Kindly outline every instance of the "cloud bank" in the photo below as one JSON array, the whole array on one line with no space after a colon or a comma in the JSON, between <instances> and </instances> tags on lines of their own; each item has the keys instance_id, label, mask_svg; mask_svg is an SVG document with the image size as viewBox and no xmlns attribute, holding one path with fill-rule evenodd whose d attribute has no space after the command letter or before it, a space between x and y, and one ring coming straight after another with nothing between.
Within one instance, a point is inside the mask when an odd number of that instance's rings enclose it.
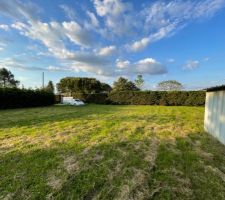
<instances>
[{"instance_id":1,"label":"cloud bank","mask_svg":"<svg viewBox=\"0 0 225 200\"><path fill-rule=\"evenodd\" d=\"M203 20L212 17L225 6L225 0L187 0L155 1L142 6L139 10L135 9L132 1L112 0L90 0L90 7L83 13L82 20L78 20L76 11L72 8L64 4L58 5L58 9L64 12L66 20L61 21L53 20L41 20L42 13L46 11L29 1L9 0L11 1L0 1L0 15L11 19L13 23L0 25L0 29L7 31L11 28L23 36L41 44L46 48L46 56L50 56L58 60L59 66L50 66L46 69L55 71L62 70L80 71L97 75L106 76L131 75L140 74L150 75L163 74L167 73L166 66L150 56L134 61L129 60L129 54L143 50L153 43L172 36L193 21ZM188 61L185 67L187 69L193 69L198 67L199 63L195 61ZM44 52L38 52L40 56ZM14 66L22 67L14 63ZM7 61L3 64L7 65Z\"/></svg>"}]
</instances>

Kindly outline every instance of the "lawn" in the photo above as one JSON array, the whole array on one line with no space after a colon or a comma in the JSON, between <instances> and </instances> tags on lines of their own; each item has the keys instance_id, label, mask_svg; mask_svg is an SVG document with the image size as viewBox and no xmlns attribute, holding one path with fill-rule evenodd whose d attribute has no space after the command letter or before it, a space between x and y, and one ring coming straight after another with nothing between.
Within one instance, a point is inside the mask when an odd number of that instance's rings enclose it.
<instances>
[{"instance_id":1,"label":"lawn","mask_svg":"<svg viewBox=\"0 0 225 200\"><path fill-rule=\"evenodd\" d=\"M203 131L203 125L204 107L171 107L149 106L119 106L97 105L88 105L83 107L61 106L56 106L41 108L20 109L0 111L0 199L113 199L205 199L225 199L225 147Z\"/></svg>"}]
</instances>

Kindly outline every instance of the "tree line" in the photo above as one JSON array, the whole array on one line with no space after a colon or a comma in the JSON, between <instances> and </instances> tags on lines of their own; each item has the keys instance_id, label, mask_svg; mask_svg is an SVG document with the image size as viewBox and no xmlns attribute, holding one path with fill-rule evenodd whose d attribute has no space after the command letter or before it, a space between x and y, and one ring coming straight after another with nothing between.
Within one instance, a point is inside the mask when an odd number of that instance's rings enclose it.
<instances>
[{"instance_id":1,"label":"tree line","mask_svg":"<svg viewBox=\"0 0 225 200\"><path fill-rule=\"evenodd\" d=\"M0 68L0 88L18 88L20 84L20 81L15 79L14 75L12 74L10 70L8 70L5 68ZM52 81L49 81L46 87L38 89L40 90L44 90L45 91L54 93L54 85Z\"/></svg>"},{"instance_id":2,"label":"tree line","mask_svg":"<svg viewBox=\"0 0 225 200\"><path fill-rule=\"evenodd\" d=\"M72 93L81 93L86 94L101 93L105 93L119 91L117 92L128 91L139 91L143 90L144 82L143 76L139 74L136 78L134 82L131 81L123 77L120 77L113 83L112 88L109 84L103 83L94 78L72 77L68 77L61 79L59 83L57 85L57 90L61 93L67 94L68 95L72 95ZM170 80L168 81L164 81L160 82L157 86L157 89L161 91L180 91L184 89L183 85L180 83L174 80Z\"/></svg>"},{"instance_id":3,"label":"tree line","mask_svg":"<svg viewBox=\"0 0 225 200\"><path fill-rule=\"evenodd\" d=\"M112 91L138 91L142 90L145 82L142 75L138 74L134 82L129 80L126 78L120 77L113 83L112 88L109 84L100 82L100 81L94 78L78 77L66 77L61 79L59 83L56 84L57 91L71 96L73 92L86 94L90 93L108 93ZM0 88L17 88L21 82L17 81L14 76L10 71L5 68L0 68ZM179 91L184 89L183 85L177 81L173 80L169 80L167 81L163 81L157 84L157 90L164 91ZM43 88L39 88L42 90L54 93L55 89L53 82L49 81L47 85Z\"/></svg>"}]
</instances>

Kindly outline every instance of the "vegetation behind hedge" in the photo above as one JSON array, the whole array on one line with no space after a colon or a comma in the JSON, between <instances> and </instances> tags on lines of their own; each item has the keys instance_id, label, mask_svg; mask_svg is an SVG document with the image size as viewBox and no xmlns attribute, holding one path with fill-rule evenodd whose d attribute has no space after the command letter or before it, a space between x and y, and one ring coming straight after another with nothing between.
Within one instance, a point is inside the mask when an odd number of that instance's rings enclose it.
<instances>
[{"instance_id":1,"label":"vegetation behind hedge","mask_svg":"<svg viewBox=\"0 0 225 200\"><path fill-rule=\"evenodd\" d=\"M54 94L50 92L39 90L32 90L13 88L0 88L0 109L14 108L33 107L42 106L46 106L51 105L55 103Z\"/></svg>"},{"instance_id":2,"label":"vegetation behind hedge","mask_svg":"<svg viewBox=\"0 0 225 200\"><path fill-rule=\"evenodd\" d=\"M82 100L88 103L107 104L132 105L154 105L177 106L203 106L205 103L205 91L172 91L168 92L164 91L132 91L120 92L116 91L118 92L112 92L108 94L88 94L90 95L74 94L73 96Z\"/></svg>"}]
</instances>

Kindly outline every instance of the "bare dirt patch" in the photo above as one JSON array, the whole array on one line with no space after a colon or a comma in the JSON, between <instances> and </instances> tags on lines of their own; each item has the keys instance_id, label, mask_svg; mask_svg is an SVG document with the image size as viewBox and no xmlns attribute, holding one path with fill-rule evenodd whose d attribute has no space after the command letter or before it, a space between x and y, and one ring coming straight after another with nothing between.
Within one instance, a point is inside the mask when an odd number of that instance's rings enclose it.
<instances>
[{"instance_id":1,"label":"bare dirt patch","mask_svg":"<svg viewBox=\"0 0 225 200\"><path fill-rule=\"evenodd\" d=\"M47 183L47 185L51 187L53 190L57 190L61 189L62 186L64 181L59 177L55 176L57 175L52 175L50 176L49 177Z\"/></svg>"},{"instance_id":2,"label":"bare dirt patch","mask_svg":"<svg viewBox=\"0 0 225 200\"><path fill-rule=\"evenodd\" d=\"M74 174L78 172L79 170L80 172L80 168L79 163L76 157L77 156L69 156L64 159L64 163L63 165L66 170L69 174Z\"/></svg>"}]
</instances>

